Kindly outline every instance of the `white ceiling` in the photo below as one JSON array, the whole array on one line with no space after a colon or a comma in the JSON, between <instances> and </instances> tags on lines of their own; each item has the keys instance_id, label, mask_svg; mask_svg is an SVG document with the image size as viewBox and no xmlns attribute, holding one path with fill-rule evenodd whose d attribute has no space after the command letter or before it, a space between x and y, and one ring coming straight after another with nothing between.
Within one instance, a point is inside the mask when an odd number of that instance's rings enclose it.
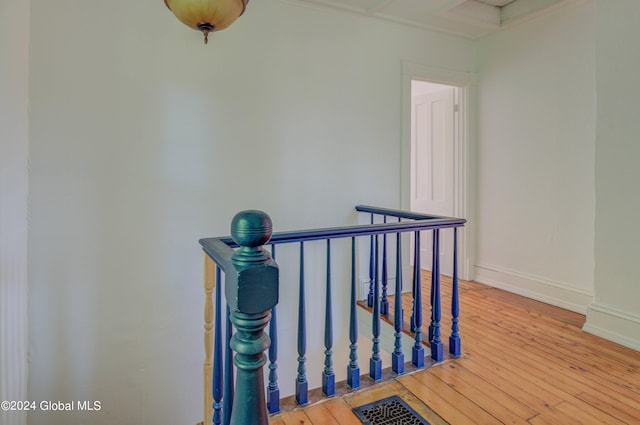
<instances>
[{"instance_id":1,"label":"white ceiling","mask_svg":"<svg viewBox=\"0 0 640 425\"><path fill-rule=\"evenodd\" d=\"M477 0L483 3L499 7L507 6L506 5L513 2L515 0Z\"/></svg>"},{"instance_id":2,"label":"white ceiling","mask_svg":"<svg viewBox=\"0 0 640 425\"><path fill-rule=\"evenodd\" d=\"M299 3L331 8L421 28L429 29L457 35L472 39L476 39L548 12L567 4L582 0L293 0Z\"/></svg>"}]
</instances>

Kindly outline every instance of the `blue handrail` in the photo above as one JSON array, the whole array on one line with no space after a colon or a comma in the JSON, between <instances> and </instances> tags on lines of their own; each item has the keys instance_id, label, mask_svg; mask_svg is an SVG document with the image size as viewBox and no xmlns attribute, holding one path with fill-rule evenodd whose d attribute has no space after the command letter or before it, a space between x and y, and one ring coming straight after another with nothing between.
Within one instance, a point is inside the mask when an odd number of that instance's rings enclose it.
<instances>
[{"instance_id":1,"label":"blue handrail","mask_svg":"<svg viewBox=\"0 0 640 425\"><path fill-rule=\"evenodd\" d=\"M385 234L413 231L460 227L467 223L465 219L422 214L398 210L358 205L356 211L385 215L412 220L408 221L323 228L273 233L269 241L270 245L284 244L310 241ZM220 238L204 238L199 241L205 251L216 263L225 262L230 262L230 255L227 248L237 248L238 246L230 236Z\"/></svg>"}]
</instances>

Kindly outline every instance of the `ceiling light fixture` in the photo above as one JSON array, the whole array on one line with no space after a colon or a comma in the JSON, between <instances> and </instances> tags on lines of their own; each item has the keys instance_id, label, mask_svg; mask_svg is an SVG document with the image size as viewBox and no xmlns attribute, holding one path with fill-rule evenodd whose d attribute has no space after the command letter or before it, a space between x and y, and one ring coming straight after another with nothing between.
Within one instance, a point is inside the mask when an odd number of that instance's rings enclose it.
<instances>
[{"instance_id":1,"label":"ceiling light fixture","mask_svg":"<svg viewBox=\"0 0 640 425\"><path fill-rule=\"evenodd\" d=\"M180 21L189 27L203 32L205 44L208 42L208 35L210 32L223 30L229 26L240 16L244 13L247 4L250 0L164 0L165 4Z\"/></svg>"}]
</instances>

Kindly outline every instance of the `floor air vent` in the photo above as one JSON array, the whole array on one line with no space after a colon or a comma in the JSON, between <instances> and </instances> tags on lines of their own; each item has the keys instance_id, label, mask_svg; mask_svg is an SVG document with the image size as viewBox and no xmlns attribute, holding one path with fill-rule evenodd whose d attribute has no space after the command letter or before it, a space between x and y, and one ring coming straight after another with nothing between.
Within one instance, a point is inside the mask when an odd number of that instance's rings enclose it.
<instances>
[{"instance_id":1,"label":"floor air vent","mask_svg":"<svg viewBox=\"0 0 640 425\"><path fill-rule=\"evenodd\" d=\"M393 396L370 403L353 409L354 412L365 425L430 425L428 421L423 418L419 415L398 396Z\"/></svg>"}]
</instances>

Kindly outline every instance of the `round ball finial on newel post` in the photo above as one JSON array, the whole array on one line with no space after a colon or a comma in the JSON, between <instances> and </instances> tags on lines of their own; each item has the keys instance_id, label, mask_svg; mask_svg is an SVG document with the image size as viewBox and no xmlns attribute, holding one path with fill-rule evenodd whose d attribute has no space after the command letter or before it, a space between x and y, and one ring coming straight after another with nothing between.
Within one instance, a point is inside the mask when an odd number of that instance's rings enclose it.
<instances>
[{"instance_id":1,"label":"round ball finial on newel post","mask_svg":"<svg viewBox=\"0 0 640 425\"><path fill-rule=\"evenodd\" d=\"M234 264L239 265L246 263L252 263L266 260L271 258L268 252L264 250L263 246L270 240L272 233L272 223L271 219L265 212L258 210L247 210L239 212L235 215L231 223L231 234L232 238L240 247L232 257Z\"/></svg>"}]
</instances>

